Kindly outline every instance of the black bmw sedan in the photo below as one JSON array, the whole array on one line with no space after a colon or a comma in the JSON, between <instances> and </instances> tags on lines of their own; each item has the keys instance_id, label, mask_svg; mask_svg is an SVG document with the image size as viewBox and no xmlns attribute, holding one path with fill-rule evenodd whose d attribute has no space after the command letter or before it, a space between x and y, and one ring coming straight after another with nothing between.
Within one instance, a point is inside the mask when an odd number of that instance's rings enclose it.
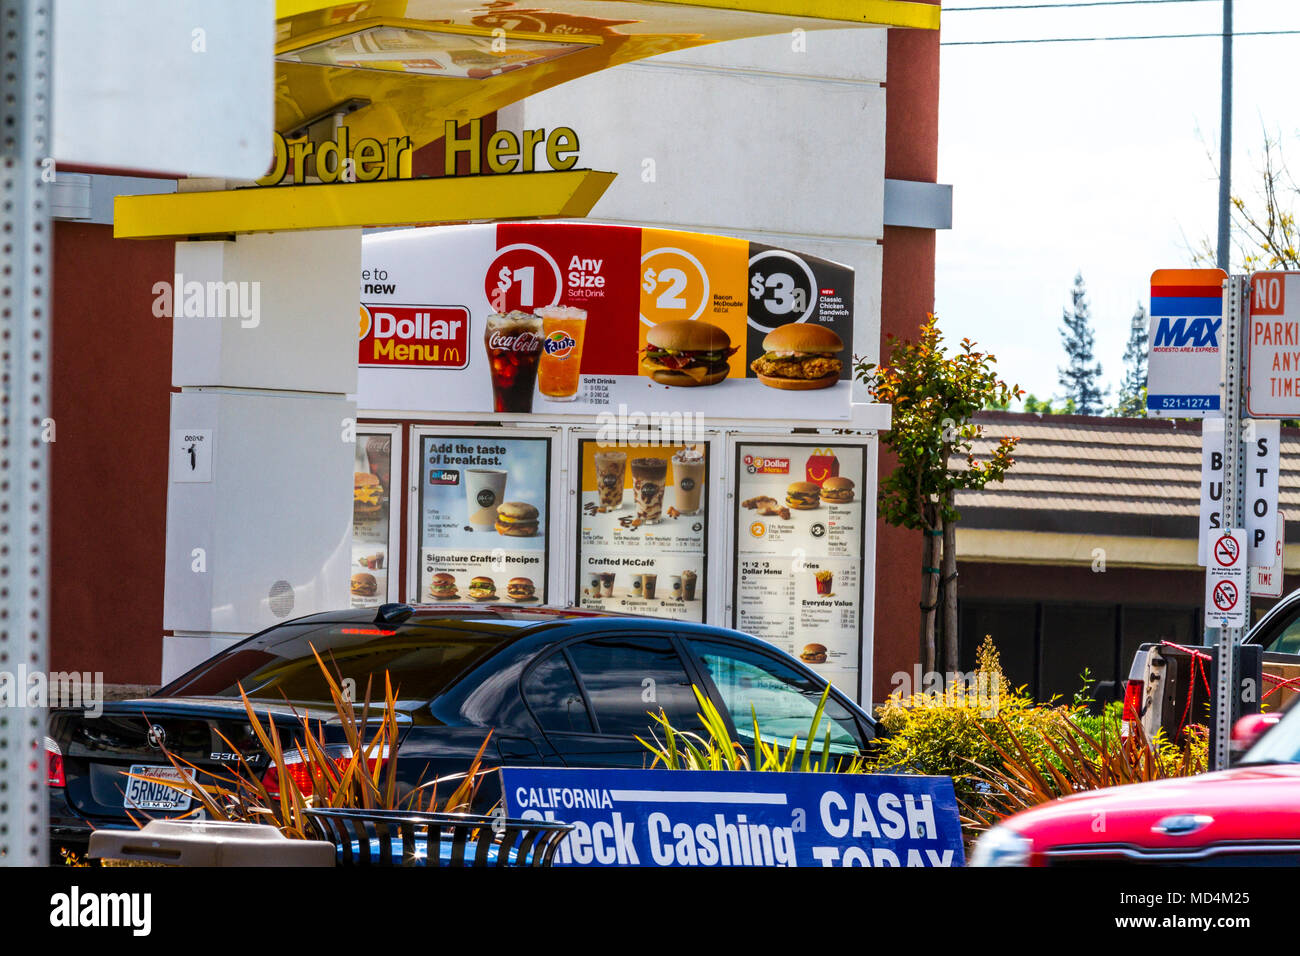
<instances>
[{"instance_id":1,"label":"black bmw sedan","mask_svg":"<svg viewBox=\"0 0 1300 956\"><path fill-rule=\"evenodd\" d=\"M805 736L826 683L796 659L749 635L716 627L569 609L387 605L380 608L322 613L279 624L230 647L146 698L105 704L98 718L73 709L51 712L48 748L52 860L61 846L83 853L92 828L134 827L130 817L166 817L190 812L192 799L183 791L129 776L170 777L175 773L162 748L215 775L231 770L238 750L253 769L276 776L248 721L239 691L242 686L262 721L274 721L286 742L301 733L301 716L342 731L313 648L361 698L369 681L382 702L385 671L395 688L402 731L397 760L397 778L410 787L444 775L463 773L491 730L486 764L641 768L651 757L639 740L659 728L648 716L663 710L675 728L698 729L694 684L716 704L735 739L752 752L754 713L765 741L787 745L793 735ZM875 721L835 688L824 713L834 755L857 753L876 735ZM490 774L479 799L494 802L500 788Z\"/></svg>"}]
</instances>

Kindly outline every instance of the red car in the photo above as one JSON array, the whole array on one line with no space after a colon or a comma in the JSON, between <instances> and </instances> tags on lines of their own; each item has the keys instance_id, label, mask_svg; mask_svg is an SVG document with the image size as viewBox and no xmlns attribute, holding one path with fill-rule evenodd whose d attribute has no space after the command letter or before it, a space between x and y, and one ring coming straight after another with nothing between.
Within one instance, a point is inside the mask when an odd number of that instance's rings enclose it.
<instances>
[{"instance_id":1,"label":"red car","mask_svg":"<svg viewBox=\"0 0 1300 956\"><path fill-rule=\"evenodd\" d=\"M970 858L971 866L1072 866L1132 864L1191 866L1300 866L1300 706L1290 708L1285 716L1265 715L1243 718L1234 729L1234 741L1258 739L1230 770L1190 777L1122 786L1072 795L1016 814L981 836Z\"/></svg>"}]
</instances>

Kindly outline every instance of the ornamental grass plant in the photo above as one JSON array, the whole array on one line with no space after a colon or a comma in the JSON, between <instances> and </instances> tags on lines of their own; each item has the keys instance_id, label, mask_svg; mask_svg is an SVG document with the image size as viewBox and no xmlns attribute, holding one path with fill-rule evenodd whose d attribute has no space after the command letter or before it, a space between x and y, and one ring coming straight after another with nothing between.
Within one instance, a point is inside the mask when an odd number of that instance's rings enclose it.
<instances>
[{"instance_id":1,"label":"ornamental grass plant","mask_svg":"<svg viewBox=\"0 0 1300 956\"><path fill-rule=\"evenodd\" d=\"M293 710L298 724L292 741L285 741L275 721L261 719L241 686L241 696L248 723L275 772L275 786L267 788L268 770L256 771L243 753L223 735L217 732L235 759L233 768L222 773L198 767L164 747L162 751L183 780L179 781L141 775L128 775L188 792L210 820L274 825L290 838L321 839L320 828L304 812L310 808L334 808L461 813L470 811L486 771L482 766L490 731L467 770L406 788L397 779L397 760L400 744L397 698L389 676L385 671L383 704L372 701L369 681L362 702L351 701L318 653L312 649L330 690L332 703L346 743L326 743L323 724ZM138 827L148 821L131 817ZM440 786L446 795L439 800Z\"/></svg>"},{"instance_id":2,"label":"ornamental grass plant","mask_svg":"<svg viewBox=\"0 0 1300 956\"><path fill-rule=\"evenodd\" d=\"M831 754L831 730L828 726L818 745L819 731L830 690L829 684L823 692L802 743L798 735L793 735L788 746L763 740L756 712L751 709L754 745L752 755L740 742L733 740L719 709L695 686L691 685L701 710L696 714L704 733L700 733L674 728L664 712L649 715L663 731L664 739L652 731L650 741L636 737L653 757L649 769L660 766L672 770L752 770L766 772L861 772L864 759L860 756L845 757Z\"/></svg>"}]
</instances>

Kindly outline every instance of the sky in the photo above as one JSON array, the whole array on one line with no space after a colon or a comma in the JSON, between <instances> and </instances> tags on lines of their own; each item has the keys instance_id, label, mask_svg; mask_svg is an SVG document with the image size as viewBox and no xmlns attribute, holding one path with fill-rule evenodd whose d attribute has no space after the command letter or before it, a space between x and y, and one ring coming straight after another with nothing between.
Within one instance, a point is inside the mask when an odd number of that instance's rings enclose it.
<instances>
[{"instance_id":1,"label":"sky","mask_svg":"<svg viewBox=\"0 0 1300 956\"><path fill-rule=\"evenodd\" d=\"M1040 398L1063 395L1056 371L1065 361L1059 329L1076 272L1085 278L1096 339L1095 351L1113 402L1133 313L1139 303L1149 306L1149 278L1153 269L1192 267L1190 247L1215 238L1217 226L1222 0L1184 0L1046 9L1025 8L1066 0L945 0L941 42L1063 37L1214 33L1214 38L941 47L939 181L953 185L953 229L937 234L936 313L949 343L968 336L996 356L1001 376ZM1234 42L1232 187L1234 195L1254 195L1264 135L1278 136L1300 169L1300 102L1293 67L1300 55L1300 32L1281 36L1238 36ZM1300 0L1234 0L1234 32L1300 29ZM1018 9L963 12L963 8L997 5Z\"/></svg>"}]
</instances>

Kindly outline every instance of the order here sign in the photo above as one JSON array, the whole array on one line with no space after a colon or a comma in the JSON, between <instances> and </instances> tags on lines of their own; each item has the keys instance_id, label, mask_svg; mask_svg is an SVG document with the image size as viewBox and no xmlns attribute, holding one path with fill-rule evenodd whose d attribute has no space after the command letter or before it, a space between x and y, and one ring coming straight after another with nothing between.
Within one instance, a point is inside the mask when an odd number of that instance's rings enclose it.
<instances>
[{"instance_id":1,"label":"order here sign","mask_svg":"<svg viewBox=\"0 0 1300 956\"><path fill-rule=\"evenodd\" d=\"M961 866L964 860L956 800L951 777L899 775L656 770L503 768L501 772L508 815L512 817L570 822L576 828L562 841L555 858L556 866Z\"/></svg>"}]
</instances>

